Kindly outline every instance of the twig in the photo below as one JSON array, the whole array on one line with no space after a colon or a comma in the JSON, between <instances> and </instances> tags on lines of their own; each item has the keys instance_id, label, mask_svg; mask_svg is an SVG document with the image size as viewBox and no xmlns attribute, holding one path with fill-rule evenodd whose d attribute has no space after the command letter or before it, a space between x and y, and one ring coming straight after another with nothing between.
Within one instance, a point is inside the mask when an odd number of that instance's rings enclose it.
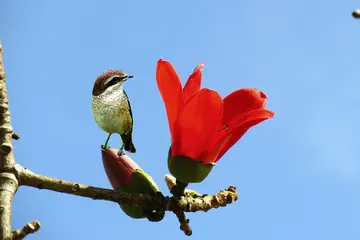
<instances>
[{"instance_id":1,"label":"twig","mask_svg":"<svg viewBox=\"0 0 360 240\"><path fill-rule=\"evenodd\" d=\"M22 228L14 231L13 232L12 240L18 240L23 239L28 235L37 231L40 229L40 223L39 221L35 221L30 223L29 223Z\"/></svg>"},{"instance_id":2,"label":"twig","mask_svg":"<svg viewBox=\"0 0 360 240\"><path fill-rule=\"evenodd\" d=\"M192 230L189 224L189 219L187 219L183 210L176 208L173 211L174 213L177 217L180 223L180 230L181 230L186 234L184 235L191 236L192 234ZM176 178L170 175L166 174L164 178L167 186L170 191L172 192L173 188L174 188L177 186L176 182ZM185 190L184 193L185 196L187 196L187 191L189 190ZM176 201L174 205L178 205L176 203Z\"/></svg>"},{"instance_id":3,"label":"twig","mask_svg":"<svg viewBox=\"0 0 360 240\"><path fill-rule=\"evenodd\" d=\"M186 234L184 235L191 236L192 234L192 230L189 224L189 219L186 219L185 213L182 211L178 211L180 212L174 212L176 215L180 223L180 230L181 230Z\"/></svg>"},{"instance_id":4,"label":"twig","mask_svg":"<svg viewBox=\"0 0 360 240\"><path fill-rule=\"evenodd\" d=\"M12 139L12 130L9 110L8 105L8 97L6 87L6 79L4 71L2 55L2 46L0 42L0 239L5 239L9 240L12 239L11 217L12 207L11 203L14 195L17 192L18 182L14 174L10 171L15 163L13 152Z\"/></svg>"}]
</instances>

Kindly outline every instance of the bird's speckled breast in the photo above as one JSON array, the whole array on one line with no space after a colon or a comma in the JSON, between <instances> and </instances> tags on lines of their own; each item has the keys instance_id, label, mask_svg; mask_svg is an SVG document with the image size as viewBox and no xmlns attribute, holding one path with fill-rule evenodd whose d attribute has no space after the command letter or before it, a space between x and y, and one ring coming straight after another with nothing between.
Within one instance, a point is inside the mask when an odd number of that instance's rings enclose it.
<instances>
[{"instance_id":1,"label":"bird's speckled breast","mask_svg":"<svg viewBox=\"0 0 360 240\"><path fill-rule=\"evenodd\" d=\"M128 133L132 130L133 121L130 114L129 107L126 96L121 88L116 91L114 91L110 94L102 94L98 96L93 96L92 103L92 109L95 119L95 120L102 130L108 133L117 133L121 135Z\"/></svg>"}]
</instances>

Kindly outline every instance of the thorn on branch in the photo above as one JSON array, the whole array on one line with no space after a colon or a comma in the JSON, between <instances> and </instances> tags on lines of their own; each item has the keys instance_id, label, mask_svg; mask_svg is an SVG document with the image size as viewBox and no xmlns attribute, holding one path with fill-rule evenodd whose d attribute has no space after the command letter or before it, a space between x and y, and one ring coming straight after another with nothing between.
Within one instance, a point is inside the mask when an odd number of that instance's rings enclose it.
<instances>
[{"instance_id":1,"label":"thorn on branch","mask_svg":"<svg viewBox=\"0 0 360 240\"><path fill-rule=\"evenodd\" d=\"M40 228L40 223L39 221L35 221L30 223L29 223L22 228L17 230L13 231L13 235L12 240L17 240L24 239L27 235L35 232L39 230Z\"/></svg>"},{"instance_id":2,"label":"thorn on branch","mask_svg":"<svg viewBox=\"0 0 360 240\"><path fill-rule=\"evenodd\" d=\"M17 140L19 140L20 139L20 135L15 132L12 132L12 139Z\"/></svg>"}]
</instances>

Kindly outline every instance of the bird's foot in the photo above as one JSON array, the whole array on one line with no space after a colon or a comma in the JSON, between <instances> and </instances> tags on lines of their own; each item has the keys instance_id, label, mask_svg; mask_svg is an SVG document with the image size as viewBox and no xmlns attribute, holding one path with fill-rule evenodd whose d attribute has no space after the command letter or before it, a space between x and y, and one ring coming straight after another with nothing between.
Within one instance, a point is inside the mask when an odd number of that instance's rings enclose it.
<instances>
[{"instance_id":1,"label":"bird's foot","mask_svg":"<svg viewBox=\"0 0 360 240\"><path fill-rule=\"evenodd\" d=\"M124 143L120 148L117 154L119 156L125 155L124 148Z\"/></svg>"},{"instance_id":2,"label":"bird's foot","mask_svg":"<svg viewBox=\"0 0 360 240\"><path fill-rule=\"evenodd\" d=\"M104 145L103 144L103 149L106 149L110 146L108 144L110 137L112 134L109 134Z\"/></svg>"}]
</instances>

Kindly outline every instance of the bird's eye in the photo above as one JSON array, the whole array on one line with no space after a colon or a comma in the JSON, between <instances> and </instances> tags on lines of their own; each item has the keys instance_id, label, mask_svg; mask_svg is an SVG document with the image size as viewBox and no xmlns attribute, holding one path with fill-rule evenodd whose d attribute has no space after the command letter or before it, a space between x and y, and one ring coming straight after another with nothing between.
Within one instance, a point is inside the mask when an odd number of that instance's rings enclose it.
<instances>
[{"instance_id":1,"label":"bird's eye","mask_svg":"<svg viewBox=\"0 0 360 240\"><path fill-rule=\"evenodd\" d=\"M110 82L113 81L115 82L119 82L123 79L120 77L113 77Z\"/></svg>"},{"instance_id":2,"label":"bird's eye","mask_svg":"<svg viewBox=\"0 0 360 240\"><path fill-rule=\"evenodd\" d=\"M122 80L124 78L118 77L114 77L104 85L106 85L106 87L109 87L116 84Z\"/></svg>"}]
</instances>

